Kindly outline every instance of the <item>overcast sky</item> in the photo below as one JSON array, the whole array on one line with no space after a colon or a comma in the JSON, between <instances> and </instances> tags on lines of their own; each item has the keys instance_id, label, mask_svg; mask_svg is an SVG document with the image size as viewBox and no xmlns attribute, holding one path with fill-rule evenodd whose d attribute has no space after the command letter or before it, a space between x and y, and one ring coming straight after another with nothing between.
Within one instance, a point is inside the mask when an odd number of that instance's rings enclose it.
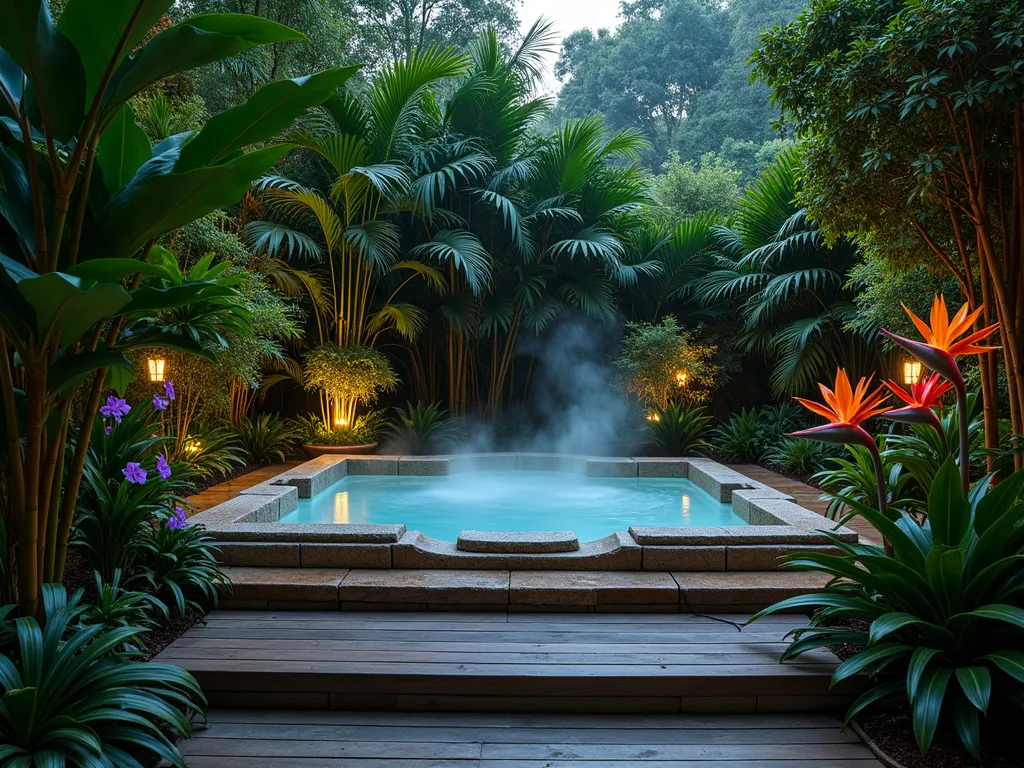
<instances>
[{"instance_id":1,"label":"overcast sky","mask_svg":"<svg viewBox=\"0 0 1024 768\"><path fill-rule=\"evenodd\" d=\"M519 13L523 31L527 30L541 14L553 22L560 38L586 26L596 31L603 27L611 29L618 25L619 0L523 0ZM546 81L542 91L556 91L558 84L553 75L553 66L558 55L553 55L550 60Z\"/></svg>"}]
</instances>

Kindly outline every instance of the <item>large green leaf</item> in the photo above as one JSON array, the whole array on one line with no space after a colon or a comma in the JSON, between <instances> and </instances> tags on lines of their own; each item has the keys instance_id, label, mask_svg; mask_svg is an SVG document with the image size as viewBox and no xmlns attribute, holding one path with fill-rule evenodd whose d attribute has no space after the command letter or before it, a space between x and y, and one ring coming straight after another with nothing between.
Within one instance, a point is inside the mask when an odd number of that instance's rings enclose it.
<instances>
[{"instance_id":1,"label":"large green leaf","mask_svg":"<svg viewBox=\"0 0 1024 768\"><path fill-rule=\"evenodd\" d=\"M904 655L911 650L910 646L898 643L885 643L872 646L845 661L836 668L832 678L832 686L843 680L869 668L874 668L877 664L890 661L897 657Z\"/></svg>"},{"instance_id":2,"label":"large green leaf","mask_svg":"<svg viewBox=\"0 0 1024 768\"><path fill-rule=\"evenodd\" d=\"M938 723L947 686L952 675L952 670L945 668L932 668L925 671L912 703L912 722L915 739L922 753L927 753L933 739Z\"/></svg>"},{"instance_id":3,"label":"large green leaf","mask_svg":"<svg viewBox=\"0 0 1024 768\"><path fill-rule=\"evenodd\" d=\"M956 676L962 690L967 698L976 708L984 713L987 711L991 695L991 674L985 666L971 666L956 669Z\"/></svg>"},{"instance_id":4,"label":"large green leaf","mask_svg":"<svg viewBox=\"0 0 1024 768\"><path fill-rule=\"evenodd\" d=\"M980 734L978 710L962 696L954 696L952 702L952 712L954 724L957 732L968 751L977 762L981 762Z\"/></svg>"},{"instance_id":5,"label":"large green leaf","mask_svg":"<svg viewBox=\"0 0 1024 768\"><path fill-rule=\"evenodd\" d=\"M18 284L18 290L35 311L37 330L41 335L52 329L59 331L61 345L66 346L75 342L100 321L117 315L130 300L129 294L119 285L80 278L57 272L21 280Z\"/></svg>"},{"instance_id":6,"label":"large green leaf","mask_svg":"<svg viewBox=\"0 0 1024 768\"><path fill-rule=\"evenodd\" d=\"M211 118L195 138L184 147L175 166L175 173L186 172L207 165L216 165L247 146L272 138L289 126L310 107L321 104L332 95L358 70L358 65L326 70L310 76L270 83L254 93L245 103L222 112Z\"/></svg>"},{"instance_id":7,"label":"large green leaf","mask_svg":"<svg viewBox=\"0 0 1024 768\"><path fill-rule=\"evenodd\" d=\"M942 627L937 626L909 613L901 612L890 612L875 620L870 626L868 643L872 645L876 644L891 633L909 626L915 626L927 628L932 633L948 635L948 639L956 641L954 636Z\"/></svg>"},{"instance_id":8,"label":"large green leaf","mask_svg":"<svg viewBox=\"0 0 1024 768\"><path fill-rule=\"evenodd\" d=\"M78 277L89 278L100 281L111 282L116 282L140 273L144 276L156 278L169 281L173 280L173 274L165 267L156 263L152 263L152 258L146 262L133 259L121 258L99 258L79 263L68 270L68 274Z\"/></svg>"},{"instance_id":9,"label":"large green leaf","mask_svg":"<svg viewBox=\"0 0 1024 768\"><path fill-rule=\"evenodd\" d=\"M25 342L34 331L36 326L34 309L18 290L17 283L24 279L37 275L23 265L0 253L0 325L10 338Z\"/></svg>"},{"instance_id":10,"label":"large green leaf","mask_svg":"<svg viewBox=\"0 0 1024 768\"><path fill-rule=\"evenodd\" d=\"M935 546L928 555L926 563L926 571L928 583L936 597L944 607L948 615L960 611L963 591L963 574L964 562L963 551L957 547Z\"/></svg>"},{"instance_id":11,"label":"large green leaf","mask_svg":"<svg viewBox=\"0 0 1024 768\"><path fill-rule=\"evenodd\" d=\"M280 161L291 147L287 145L275 145L243 155L216 167L205 167L184 173L153 173L143 180L137 179L108 202L105 219L92 244L92 252L122 257L131 256L148 241L188 223L214 210L234 204L245 194L252 182Z\"/></svg>"},{"instance_id":12,"label":"large green leaf","mask_svg":"<svg viewBox=\"0 0 1024 768\"><path fill-rule=\"evenodd\" d=\"M100 140L97 152L97 159L103 172L103 179L108 191L112 195L129 183L137 171L151 157L151 149L149 141L145 133L136 122L133 110L129 104L124 104L118 111Z\"/></svg>"},{"instance_id":13,"label":"large green leaf","mask_svg":"<svg viewBox=\"0 0 1024 768\"><path fill-rule=\"evenodd\" d=\"M87 376L99 368L123 368L132 369L132 363L119 352L111 350L98 350L64 357L56 361L48 370L47 385L50 390L62 391L73 387L79 383Z\"/></svg>"},{"instance_id":14,"label":"large green leaf","mask_svg":"<svg viewBox=\"0 0 1024 768\"><path fill-rule=\"evenodd\" d=\"M29 181L21 160L14 152L4 146L0 149L0 215L8 224L19 240L19 244L24 254L33 253L36 245L35 225Z\"/></svg>"},{"instance_id":15,"label":"large green leaf","mask_svg":"<svg viewBox=\"0 0 1024 768\"><path fill-rule=\"evenodd\" d=\"M1004 622L1024 629L1024 609L1010 605L998 604L991 604L966 612L958 614L950 618L950 623L961 624L965 621L979 618Z\"/></svg>"},{"instance_id":16,"label":"large green leaf","mask_svg":"<svg viewBox=\"0 0 1024 768\"><path fill-rule=\"evenodd\" d=\"M988 490L985 495L978 500L975 509L975 527L979 535L983 534L1002 517L1008 513L1024 492L1024 468L1015 472L1007 478Z\"/></svg>"},{"instance_id":17,"label":"large green leaf","mask_svg":"<svg viewBox=\"0 0 1024 768\"><path fill-rule=\"evenodd\" d=\"M940 651L932 648L920 647L915 650L911 657L908 667L906 680L907 692L907 696L912 701L915 697L922 677L932 659L940 654Z\"/></svg>"},{"instance_id":18,"label":"large green leaf","mask_svg":"<svg viewBox=\"0 0 1024 768\"><path fill-rule=\"evenodd\" d=\"M959 469L951 456L944 463L937 472L928 495L928 520L934 541L938 545L959 546L970 525L970 508L962 490Z\"/></svg>"},{"instance_id":19,"label":"large green leaf","mask_svg":"<svg viewBox=\"0 0 1024 768\"><path fill-rule=\"evenodd\" d=\"M6 0L3 5L3 18L0 24L0 46L24 72L32 86L27 98L29 115L33 124L40 127L46 125L58 141L67 142L75 135L84 116L85 77L80 57L71 41L54 26L47 0Z\"/></svg>"},{"instance_id":20,"label":"large green leaf","mask_svg":"<svg viewBox=\"0 0 1024 768\"><path fill-rule=\"evenodd\" d=\"M97 0L69 0L56 25L74 44L81 58L85 76L85 102L90 105L109 66L113 71L171 7L173 0L102 0L102 7L97 7ZM116 53L117 58L110 67Z\"/></svg>"},{"instance_id":21,"label":"large green leaf","mask_svg":"<svg viewBox=\"0 0 1024 768\"><path fill-rule=\"evenodd\" d=\"M1005 650L986 654L983 658L992 662L1003 672L1019 682L1024 683L1024 652L1013 650Z\"/></svg>"},{"instance_id":22,"label":"large green leaf","mask_svg":"<svg viewBox=\"0 0 1024 768\"><path fill-rule=\"evenodd\" d=\"M132 300L125 310L126 314L150 313L175 307L184 306L200 300L238 297L237 292L232 288L205 282L191 282L162 288L144 286L135 290L132 294Z\"/></svg>"},{"instance_id":23,"label":"large green leaf","mask_svg":"<svg viewBox=\"0 0 1024 768\"><path fill-rule=\"evenodd\" d=\"M118 350L154 348L164 348L178 350L216 363L216 353L204 347L190 337L174 333L155 327L148 327L140 330L135 330L122 336L117 345Z\"/></svg>"},{"instance_id":24,"label":"large green leaf","mask_svg":"<svg viewBox=\"0 0 1024 768\"><path fill-rule=\"evenodd\" d=\"M227 58L259 45L307 39L302 33L267 19L243 14L205 14L191 17L158 34L135 56L124 61L118 70L107 93L106 114L111 114L132 96L149 85L175 74Z\"/></svg>"}]
</instances>

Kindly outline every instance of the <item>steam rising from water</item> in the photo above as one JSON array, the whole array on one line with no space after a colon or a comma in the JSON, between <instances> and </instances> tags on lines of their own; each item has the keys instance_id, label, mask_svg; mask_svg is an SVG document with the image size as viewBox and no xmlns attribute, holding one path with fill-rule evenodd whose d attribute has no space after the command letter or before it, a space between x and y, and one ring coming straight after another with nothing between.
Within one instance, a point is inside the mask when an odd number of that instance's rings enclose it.
<instances>
[{"instance_id":1,"label":"steam rising from water","mask_svg":"<svg viewBox=\"0 0 1024 768\"><path fill-rule=\"evenodd\" d=\"M455 452L486 452L505 450L594 455L630 455L635 447L637 426L640 422L637 402L616 386L610 360L617 352L622 330L621 323L604 323L579 313L565 314L544 336L524 339L519 351L536 357L526 412L510 414L516 422L518 436L509 444L491 428L477 425L471 431L471 438Z\"/></svg>"}]
</instances>

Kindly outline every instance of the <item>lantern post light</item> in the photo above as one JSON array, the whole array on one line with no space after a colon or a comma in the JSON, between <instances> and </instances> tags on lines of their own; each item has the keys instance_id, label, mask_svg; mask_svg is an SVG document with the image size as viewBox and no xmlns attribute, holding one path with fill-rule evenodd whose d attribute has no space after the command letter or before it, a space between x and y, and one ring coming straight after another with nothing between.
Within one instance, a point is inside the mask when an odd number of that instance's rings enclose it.
<instances>
[{"instance_id":1,"label":"lantern post light","mask_svg":"<svg viewBox=\"0 0 1024 768\"><path fill-rule=\"evenodd\" d=\"M909 386L919 383L922 375L922 366L921 362L914 360L906 360L903 365L903 374L904 384Z\"/></svg>"},{"instance_id":2,"label":"lantern post light","mask_svg":"<svg viewBox=\"0 0 1024 768\"><path fill-rule=\"evenodd\" d=\"M166 361L162 358L149 358L147 361L148 373L150 382L156 383L165 381L165 377Z\"/></svg>"}]
</instances>

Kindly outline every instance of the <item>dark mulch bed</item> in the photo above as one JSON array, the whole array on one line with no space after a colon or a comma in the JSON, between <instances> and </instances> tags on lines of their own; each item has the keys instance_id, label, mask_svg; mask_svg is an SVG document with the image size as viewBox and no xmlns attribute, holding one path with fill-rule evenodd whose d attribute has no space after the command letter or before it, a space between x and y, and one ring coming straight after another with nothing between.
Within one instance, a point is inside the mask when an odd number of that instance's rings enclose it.
<instances>
[{"instance_id":1,"label":"dark mulch bed","mask_svg":"<svg viewBox=\"0 0 1024 768\"><path fill-rule=\"evenodd\" d=\"M961 746L952 722L945 721L940 724L932 746L926 758L921 756L913 735L907 698L894 696L871 707L857 716L857 721L864 733L886 757L904 768L969 768L977 765ZM983 764L986 768L1020 768L1024 763L1018 744L1010 745L1018 725L993 720L984 727L982 743L986 745ZM867 621L857 618L837 618L827 622L828 626L867 632L869 625ZM836 656L845 661L865 649L862 645L840 644L828 647Z\"/></svg>"},{"instance_id":2,"label":"dark mulch bed","mask_svg":"<svg viewBox=\"0 0 1024 768\"><path fill-rule=\"evenodd\" d=\"M160 616L156 626L147 632L143 639L147 646L147 651L142 658L149 660L189 629L203 620L203 614L197 611L189 610L184 617L173 611L167 620ZM79 588L84 589L84 601L95 602L97 595L93 570L78 547L72 547L68 549L63 583L69 595Z\"/></svg>"},{"instance_id":3,"label":"dark mulch bed","mask_svg":"<svg viewBox=\"0 0 1024 768\"><path fill-rule=\"evenodd\" d=\"M935 738L927 756L922 757L913 736L909 709L905 699L876 705L857 717L860 727L881 752L904 768L972 768L977 765L961 746L953 724L949 719L940 722ZM1024 763L1017 738L1020 723L1018 715L1015 719L1006 717L1003 722L992 720L983 726L982 741L984 747L982 765L986 768L1020 768Z\"/></svg>"}]
</instances>

